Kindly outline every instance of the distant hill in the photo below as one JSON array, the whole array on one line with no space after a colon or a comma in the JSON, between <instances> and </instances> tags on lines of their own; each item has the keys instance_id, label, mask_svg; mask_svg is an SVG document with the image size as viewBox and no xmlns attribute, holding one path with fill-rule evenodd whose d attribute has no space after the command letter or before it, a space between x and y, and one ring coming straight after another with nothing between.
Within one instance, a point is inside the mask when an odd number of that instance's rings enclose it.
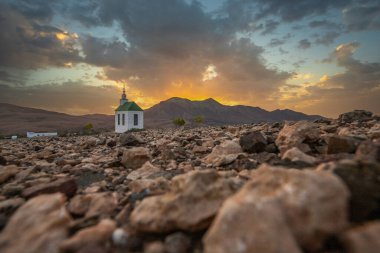
<instances>
[{"instance_id":1,"label":"distant hill","mask_svg":"<svg viewBox=\"0 0 380 253\"><path fill-rule=\"evenodd\" d=\"M193 101L181 98L172 98L155 105L144 112L145 128L164 127L169 127L173 126L172 121L175 117L182 117L190 122L197 116L202 115L205 120L204 124L213 125L220 125L250 123L266 121L272 122L277 121L290 120L294 121L299 120L312 120L322 117L315 115L308 115L290 110L283 110L267 111L258 107L246 106L241 105L233 106L223 105L211 98L201 101ZM62 113L54 112L38 109L23 107L4 103L0 103L0 135L19 134L24 134L28 131L40 132L45 131L56 131L60 132L67 131L76 131L81 129L88 123L92 123L95 129L108 130L114 129L114 115L95 114L91 115L75 116Z\"/></svg>"},{"instance_id":2,"label":"distant hill","mask_svg":"<svg viewBox=\"0 0 380 253\"><path fill-rule=\"evenodd\" d=\"M283 110L267 111L259 107L246 106L242 105L231 106L223 105L211 98L201 101L193 101L186 99L174 97L165 101L163 101L146 110L144 115L146 126L155 127L171 126L173 118L178 117L182 117L189 122L199 115L203 116L205 120L205 124L212 125L237 124L249 123L282 121L287 120L293 121L302 120L312 120L320 118L322 116L314 115L308 115L287 109Z\"/></svg>"},{"instance_id":3,"label":"distant hill","mask_svg":"<svg viewBox=\"0 0 380 253\"><path fill-rule=\"evenodd\" d=\"M27 131L36 132L50 132L76 131L82 129L86 124L91 123L93 124L94 128L108 130L113 128L114 122L114 117L111 115L105 115L97 114L91 115L75 116L62 113L54 112L38 109L23 107L4 103L0 103L0 134L3 135L16 134L14 133L22 134L26 134Z\"/></svg>"}]
</instances>

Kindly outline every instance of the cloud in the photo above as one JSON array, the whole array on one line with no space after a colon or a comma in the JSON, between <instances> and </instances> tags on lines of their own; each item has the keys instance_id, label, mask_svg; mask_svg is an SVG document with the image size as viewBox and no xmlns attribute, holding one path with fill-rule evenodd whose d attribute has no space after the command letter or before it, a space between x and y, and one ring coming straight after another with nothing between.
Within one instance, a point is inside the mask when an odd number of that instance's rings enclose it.
<instances>
[{"instance_id":1,"label":"cloud","mask_svg":"<svg viewBox=\"0 0 380 253\"><path fill-rule=\"evenodd\" d=\"M28 19L18 12L3 5L0 5L0 27L1 31L0 36L1 45L0 50L0 67L31 68L41 68L51 66L63 66L68 62L76 62L80 61L79 51L76 47L76 35L71 33L66 32L53 26L45 25L35 22L31 19Z\"/></svg>"},{"instance_id":2,"label":"cloud","mask_svg":"<svg viewBox=\"0 0 380 253\"><path fill-rule=\"evenodd\" d=\"M371 63L359 61L353 57L355 52L360 45L358 43L352 42L345 44L341 44L330 54L328 58L324 60L325 62L336 63L339 67L345 68L343 72L327 76L327 75L322 76L318 82L306 84L301 86L295 87L290 91L283 91L280 100L282 104L294 108L301 106L306 112L315 113L319 111L323 111L327 112L327 116L335 117L342 112L360 108L370 110L376 113L380 113L380 109L377 102L380 101L380 63L376 62Z\"/></svg>"},{"instance_id":3,"label":"cloud","mask_svg":"<svg viewBox=\"0 0 380 253\"><path fill-rule=\"evenodd\" d=\"M216 18L205 13L197 2L188 3L179 0L173 1L160 0L152 1L121 1L114 0L109 6L102 5L98 11L100 18L106 22L118 22L128 43L114 42L86 35L83 40L83 51L87 63L104 67L105 76L111 80L126 81L132 91L141 93L148 97L163 98L174 95L173 90L182 90L184 95L191 94L198 94L203 97L217 97L227 100L242 100L246 102L253 98L264 100L282 83L291 75L288 73L268 68L262 57L263 49L253 43L250 39L244 38L237 39L236 34L240 31L227 25L224 18ZM204 83L203 78L204 70L211 65L215 66L218 76ZM133 80L129 77L140 77ZM246 91L242 96L242 90Z\"/></svg>"},{"instance_id":4,"label":"cloud","mask_svg":"<svg viewBox=\"0 0 380 253\"><path fill-rule=\"evenodd\" d=\"M380 1L374 1L368 0L370 1L361 1L363 2L358 1L358 3L349 6L343 10L343 19L345 24L350 31L373 30L380 30Z\"/></svg>"},{"instance_id":5,"label":"cloud","mask_svg":"<svg viewBox=\"0 0 380 253\"><path fill-rule=\"evenodd\" d=\"M342 27L343 26L334 22L329 21L325 19L321 20L314 20L309 22L309 27L311 28L315 28L332 29L341 29Z\"/></svg>"},{"instance_id":6,"label":"cloud","mask_svg":"<svg viewBox=\"0 0 380 253\"><path fill-rule=\"evenodd\" d=\"M311 44L311 42L307 39L303 39L298 42L298 46L297 47L301 49L306 49L310 48Z\"/></svg>"},{"instance_id":7,"label":"cloud","mask_svg":"<svg viewBox=\"0 0 380 253\"><path fill-rule=\"evenodd\" d=\"M333 43L334 43L335 39L339 37L340 35L340 33L333 31L332 31L325 33L322 37L318 37L315 41L316 44L323 45L327 46Z\"/></svg>"}]
</instances>

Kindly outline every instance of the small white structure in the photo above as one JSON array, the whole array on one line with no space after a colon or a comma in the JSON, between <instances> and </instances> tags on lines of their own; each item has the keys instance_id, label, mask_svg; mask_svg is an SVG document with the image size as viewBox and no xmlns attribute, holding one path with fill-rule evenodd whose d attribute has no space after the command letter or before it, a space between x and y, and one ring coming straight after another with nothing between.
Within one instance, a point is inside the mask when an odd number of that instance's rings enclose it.
<instances>
[{"instance_id":1,"label":"small white structure","mask_svg":"<svg viewBox=\"0 0 380 253\"><path fill-rule=\"evenodd\" d=\"M124 87L123 92L120 100L120 104L119 106L115 111L115 132L118 133L122 133L127 131L131 129L143 129L144 125L144 113L142 109L134 102L133 101L129 102L126 96L125 92L125 88Z\"/></svg>"},{"instance_id":2,"label":"small white structure","mask_svg":"<svg viewBox=\"0 0 380 253\"><path fill-rule=\"evenodd\" d=\"M13 140L16 140L18 138L15 134L14 136L11 136L12 141Z\"/></svg>"},{"instance_id":3,"label":"small white structure","mask_svg":"<svg viewBox=\"0 0 380 253\"><path fill-rule=\"evenodd\" d=\"M56 136L59 134L56 132L45 132L39 133L31 132L27 132L27 136L28 138L39 137L44 137L42 136L47 137Z\"/></svg>"}]
</instances>

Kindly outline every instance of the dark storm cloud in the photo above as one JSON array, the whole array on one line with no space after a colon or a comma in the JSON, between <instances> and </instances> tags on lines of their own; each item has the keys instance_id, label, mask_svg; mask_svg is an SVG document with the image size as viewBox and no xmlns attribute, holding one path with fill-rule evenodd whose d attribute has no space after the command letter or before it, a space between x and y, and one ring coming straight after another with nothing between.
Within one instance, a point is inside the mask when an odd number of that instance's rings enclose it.
<instances>
[{"instance_id":1,"label":"dark storm cloud","mask_svg":"<svg viewBox=\"0 0 380 253\"><path fill-rule=\"evenodd\" d=\"M105 67L106 66L118 68L119 67L123 67L125 62L127 61L128 53L127 46L124 42L116 41L109 41L102 39L93 37L88 35L84 37L82 41L83 47L83 53L86 55L84 60L88 63L93 65Z\"/></svg>"},{"instance_id":2,"label":"dark storm cloud","mask_svg":"<svg viewBox=\"0 0 380 253\"><path fill-rule=\"evenodd\" d=\"M311 42L307 39L303 39L299 41L298 44L298 48L303 49L307 49L311 47Z\"/></svg>"},{"instance_id":3,"label":"dark storm cloud","mask_svg":"<svg viewBox=\"0 0 380 253\"><path fill-rule=\"evenodd\" d=\"M71 62L76 62L80 60L79 54L79 50L75 48L75 39L71 38L69 33L65 40L61 40L56 36L65 32L48 24L39 24L32 19L28 19L20 13L1 4L0 9L0 45L0 66L7 67L34 68L38 68L52 66L64 66L64 63Z\"/></svg>"}]
</instances>

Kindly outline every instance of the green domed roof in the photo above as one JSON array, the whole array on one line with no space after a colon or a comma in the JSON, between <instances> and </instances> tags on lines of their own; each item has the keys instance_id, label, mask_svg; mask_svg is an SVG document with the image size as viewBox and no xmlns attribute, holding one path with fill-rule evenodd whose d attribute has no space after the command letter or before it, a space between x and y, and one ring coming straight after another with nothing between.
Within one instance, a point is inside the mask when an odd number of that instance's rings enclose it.
<instances>
[{"instance_id":1,"label":"green domed roof","mask_svg":"<svg viewBox=\"0 0 380 253\"><path fill-rule=\"evenodd\" d=\"M138 106L135 102L125 102L125 103L119 106L115 111L143 111L143 109Z\"/></svg>"}]
</instances>

